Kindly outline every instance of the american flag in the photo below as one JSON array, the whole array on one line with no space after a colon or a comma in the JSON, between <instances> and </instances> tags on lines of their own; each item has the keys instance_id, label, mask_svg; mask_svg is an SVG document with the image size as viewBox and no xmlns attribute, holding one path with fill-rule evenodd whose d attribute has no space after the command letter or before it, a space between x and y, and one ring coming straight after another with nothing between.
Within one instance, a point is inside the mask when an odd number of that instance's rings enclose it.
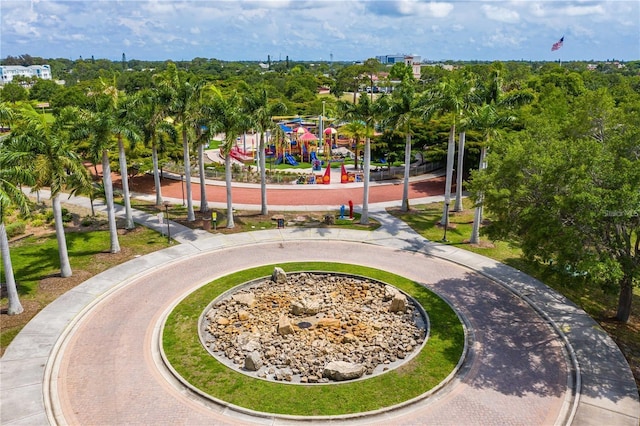
<instances>
[{"instance_id":1,"label":"american flag","mask_svg":"<svg viewBox=\"0 0 640 426\"><path fill-rule=\"evenodd\" d=\"M559 49L563 46L564 36L560 39L560 40L552 45L551 51L555 51Z\"/></svg>"}]
</instances>

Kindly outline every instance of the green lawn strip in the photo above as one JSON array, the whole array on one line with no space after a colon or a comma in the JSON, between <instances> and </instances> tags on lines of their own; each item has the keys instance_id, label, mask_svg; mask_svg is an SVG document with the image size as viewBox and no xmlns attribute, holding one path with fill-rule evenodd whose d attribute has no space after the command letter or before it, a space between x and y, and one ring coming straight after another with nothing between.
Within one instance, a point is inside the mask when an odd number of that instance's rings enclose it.
<instances>
[{"instance_id":1,"label":"green lawn strip","mask_svg":"<svg viewBox=\"0 0 640 426\"><path fill-rule=\"evenodd\" d=\"M257 267L222 277L195 291L177 305L168 318L163 334L163 347L169 361L179 374L195 387L212 396L236 405L257 411L291 415L339 415L374 410L394 405L418 396L430 390L448 376L458 363L464 347L464 331L458 317L449 305L432 292L412 281L397 275L376 269L353 265L316 262L279 264L286 272L301 271L318 271L341 272L365 276L391 284L413 296L424 308L429 316L431 324L429 340L419 355L395 370L360 381L329 385L299 385L270 382L250 377L232 370L213 358L200 343L197 330L199 316L213 299L230 288L259 277L270 276L275 265Z\"/></svg>"}]
</instances>

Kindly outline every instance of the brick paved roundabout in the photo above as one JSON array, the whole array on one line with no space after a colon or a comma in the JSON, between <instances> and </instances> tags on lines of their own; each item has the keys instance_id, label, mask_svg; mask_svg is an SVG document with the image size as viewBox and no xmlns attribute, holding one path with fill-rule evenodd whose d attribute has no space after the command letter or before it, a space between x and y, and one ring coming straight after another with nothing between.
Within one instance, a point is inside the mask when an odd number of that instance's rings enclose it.
<instances>
[{"instance_id":1,"label":"brick paved roundabout","mask_svg":"<svg viewBox=\"0 0 640 426\"><path fill-rule=\"evenodd\" d=\"M54 301L23 329L1 358L1 425L75 424L80 425L169 424L340 424L476 424L489 425L594 424L637 425L640 414L637 389L623 355L602 329L581 310L543 284L510 267L454 247L428 242L379 208L372 207L370 214L383 224L377 231L289 228L228 235L213 234L172 225L172 236L182 244L125 263L89 280ZM419 282L446 299L465 321L468 329L468 351L459 371L436 392L393 409L336 419L280 417L263 413L254 413L217 401L207 400L178 383L162 364L157 341L162 318L183 296L217 277L256 266L294 261L315 261L349 263L385 270ZM155 218L136 212L135 221L160 230Z\"/></svg>"},{"instance_id":2,"label":"brick paved roundabout","mask_svg":"<svg viewBox=\"0 0 640 426\"><path fill-rule=\"evenodd\" d=\"M470 351L461 374L433 400L412 404L405 409L358 420L368 423L412 424L416 422L467 424L477 422L484 424L548 424L568 415L572 398L570 368L561 338L538 313L502 286L462 267L411 252L361 243L332 241L288 241L246 245L188 257L135 279L106 298L85 315L65 341L52 391L59 399L58 423L75 424L191 424L244 422L252 419L229 415L221 408L207 409L185 395L182 389L171 386L158 360L154 340L161 315L182 295L212 278L243 268L292 260L319 260L317 252L326 253L321 260L362 264L394 272L423 283L450 301L467 321L472 335Z\"/></svg>"}]
</instances>

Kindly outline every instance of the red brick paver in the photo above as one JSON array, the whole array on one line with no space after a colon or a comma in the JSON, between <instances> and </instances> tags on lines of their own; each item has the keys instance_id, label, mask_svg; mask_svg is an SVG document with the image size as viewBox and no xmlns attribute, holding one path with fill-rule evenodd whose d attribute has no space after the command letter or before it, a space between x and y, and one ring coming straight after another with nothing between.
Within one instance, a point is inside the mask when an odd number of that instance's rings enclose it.
<instances>
[{"instance_id":1,"label":"red brick paver","mask_svg":"<svg viewBox=\"0 0 640 426\"><path fill-rule=\"evenodd\" d=\"M120 424L267 424L267 419L227 415L221 410L207 409L188 398L164 379L153 361L152 337L162 313L175 300L204 282L237 270L270 263L317 260L320 252L324 261L362 264L398 273L422 283L446 297L467 320L473 336L469 358L460 381L435 398L413 405L408 409L353 421L362 424L538 425L555 423L567 393L567 368L561 340L534 310L500 285L462 267L417 253L360 243L313 240L257 244L214 251L189 257L149 273L115 292L95 306L79 323L65 346L57 379L57 389L64 419L69 424L113 425Z\"/></svg>"}]
</instances>

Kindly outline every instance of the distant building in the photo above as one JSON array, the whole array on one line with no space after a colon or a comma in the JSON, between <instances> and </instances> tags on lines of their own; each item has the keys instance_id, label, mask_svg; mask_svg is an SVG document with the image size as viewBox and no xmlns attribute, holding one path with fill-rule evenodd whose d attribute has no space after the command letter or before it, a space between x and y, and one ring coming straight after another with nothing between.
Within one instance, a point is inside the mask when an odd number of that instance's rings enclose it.
<instances>
[{"instance_id":1,"label":"distant building","mask_svg":"<svg viewBox=\"0 0 640 426\"><path fill-rule=\"evenodd\" d=\"M420 79L421 60L421 56L416 55L398 54L390 55L376 56L376 58L381 64L385 64L392 65L396 63L403 63L408 66L412 67L413 75L416 79Z\"/></svg>"},{"instance_id":2,"label":"distant building","mask_svg":"<svg viewBox=\"0 0 640 426\"><path fill-rule=\"evenodd\" d=\"M0 85L3 85L12 81L15 76L35 77L48 80L52 79L51 69L49 65L42 65L20 66L7 65L3 66L0 66Z\"/></svg>"}]
</instances>

